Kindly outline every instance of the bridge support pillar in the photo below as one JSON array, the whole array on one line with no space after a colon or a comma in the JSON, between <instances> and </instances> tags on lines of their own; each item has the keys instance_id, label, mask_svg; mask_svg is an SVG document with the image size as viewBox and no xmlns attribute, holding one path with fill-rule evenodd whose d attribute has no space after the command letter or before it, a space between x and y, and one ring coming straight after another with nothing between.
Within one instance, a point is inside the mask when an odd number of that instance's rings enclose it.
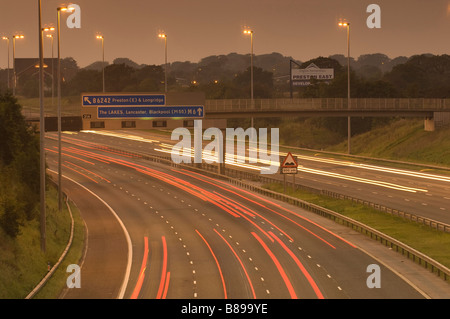
<instances>
[{"instance_id":1,"label":"bridge support pillar","mask_svg":"<svg viewBox=\"0 0 450 319\"><path fill-rule=\"evenodd\" d=\"M424 123L424 130L427 131L434 131L441 128L448 127L450 126L450 112L434 112L432 118L425 118Z\"/></svg>"},{"instance_id":2,"label":"bridge support pillar","mask_svg":"<svg viewBox=\"0 0 450 319\"><path fill-rule=\"evenodd\" d=\"M424 130L427 131L435 131L435 124L434 117L428 118L428 117L424 119Z\"/></svg>"}]
</instances>

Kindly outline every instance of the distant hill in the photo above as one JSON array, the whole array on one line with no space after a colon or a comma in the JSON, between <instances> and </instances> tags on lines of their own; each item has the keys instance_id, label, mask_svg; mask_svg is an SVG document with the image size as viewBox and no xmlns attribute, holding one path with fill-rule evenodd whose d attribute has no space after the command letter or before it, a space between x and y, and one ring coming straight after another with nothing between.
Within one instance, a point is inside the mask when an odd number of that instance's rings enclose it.
<instances>
[{"instance_id":1,"label":"distant hill","mask_svg":"<svg viewBox=\"0 0 450 319\"><path fill-rule=\"evenodd\" d=\"M225 55L213 55L203 58L199 62L181 61L170 62L170 71L171 75L177 78L192 78L192 73L215 73L211 77L216 77L228 78L246 70L250 65L250 54L229 53ZM350 62L351 67L361 76L369 78L380 77L385 73L390 72L394 66L405 63L409 58L402 56L392 59L381 53L360 55L357 59L351 57ZM289 56L285 56L277 52L273 52L267 54L255 55L253 60L254 66L273 73L274 78L288 75L290 72L290 60L302 65L302 61L297 60ZM135 69L140 69L144 67L144 64L139 64L127 58L116 58L112 64L124 64ZM347 66L347 57L341 54L334 54L327 57L336 60L341 66ZM83 68L89 70L102 70L102 61L97 61ZM110 65L106 61L105 66Z\"/></svg>"}]
</instances>

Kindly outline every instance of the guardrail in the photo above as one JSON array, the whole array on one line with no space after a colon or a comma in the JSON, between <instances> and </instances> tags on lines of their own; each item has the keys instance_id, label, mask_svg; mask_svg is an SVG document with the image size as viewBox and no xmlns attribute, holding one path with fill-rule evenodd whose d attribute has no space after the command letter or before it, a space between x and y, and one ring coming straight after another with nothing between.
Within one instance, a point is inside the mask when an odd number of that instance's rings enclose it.
<instances>
[{"instance_id":1,"label":"guardrail","mask_svg":"<svg viewBox=\"0 0 450 319\"><path fill-rule=\"evenodd\" d=\"M385 110L436 111L450 111L450 99L438 99L434 98L430 99L391 98L354 98L350 99L350 106L347 98L295 98L291 99L283 98L281 99L246 99L214 99L206 100L205 107L205 112L226 112L249 110L263 111L276 110L353 110L381 111Z\"/></svg>"},{"instance_id":2,"label":"guardrail","mask_svg":"<svg viewBox=\"0 0 450 319\"><path fill-rule=\"evenodd\" d=\"M66 196L65 200L71 219L71 230L69 240L67 244L65 249L61 255L59 259L48 272L44 277L38 284L25 298L26 299L30 299L34 297L42 288L48 281L53 275L66 256L71 246L73 241L74 231L74 221L72 212L69 203L69 198L67 197Z\"/></svg>"},{"instance_id":3,"label":"guardrail","mask_svg":"<svg viewBox=\"0 0 450 319\"><path fill-rule=\"evenodd\" d=\"M362 233L400 253L415 262L434 273L445 280L450 280L450 269L440 263L409 246L385 234L357 221L338 213L320 206L277 192L272 191L255 185L250 184L229 176L216 173L212 170L217 170L217 166L205 164L197 168L198 164L191 165L185 164L176 164L167 157L129 152L114 148L109 149L135 156L147 160L172 166L196 171L209 176L227 181L240 187L245 188L258 193L299 207L342 224ZM255 179L255 174L249 173L248 177Z\"/></svg>"}]
</instances>

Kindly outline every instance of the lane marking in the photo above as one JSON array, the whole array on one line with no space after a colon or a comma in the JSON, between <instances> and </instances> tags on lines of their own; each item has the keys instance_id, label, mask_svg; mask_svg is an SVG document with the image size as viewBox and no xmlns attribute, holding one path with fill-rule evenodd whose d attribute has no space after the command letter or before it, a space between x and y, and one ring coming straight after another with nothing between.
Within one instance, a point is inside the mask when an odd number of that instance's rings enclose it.
<instances>
[{"instance_id":1,"label":"lane marking","mask_svg":"<svg viewBox=\"0 0 450 319\"><path fill-rule=\"evenodd\" d=\"M100 197L92 191L86 187L74 180L64 175L62 176L67 179L81 187L97 198L99 200L110 210L119 223L125 235L127 243L128 249L128 254L126 270L125 272L123 281L117 297L119 299L123 299L130 275L132 259L132 248L131 239L127 230L124 224L120 218L114 210ZM58 174L58 173L49 169L52 173Z\"/></svg>"},{"instance_id":2,"label":"lane marking","mask_svg":"<svg viewBox=\"0 0 450 319\"><path fill-rule=\"evenodd\" d=\"M242 261L239 257L236 252L225 238L215 229L214 230L223 240L228 246L235 256L243 269L249 283L252 293L254 299L256 299L255 291L249 276L244 265Z\"/></svg>"}]
</instances>

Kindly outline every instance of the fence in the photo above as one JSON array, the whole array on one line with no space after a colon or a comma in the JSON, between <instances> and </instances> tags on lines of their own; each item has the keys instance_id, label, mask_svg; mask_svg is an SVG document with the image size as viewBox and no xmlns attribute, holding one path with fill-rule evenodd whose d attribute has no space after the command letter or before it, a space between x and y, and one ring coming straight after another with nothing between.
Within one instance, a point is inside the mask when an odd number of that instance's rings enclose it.
<instances>
[{"instance_id":1,"label":"fence","mask_svg":"<svg viewBox=\"0 0 450 319\"><path fill-rule=\"evenodd\" d=\"M365 110L369 111L396 110L425 111L445 111L450 112L450 99L419 99L385 98L358 98L350 99L350 106L346 98L295 98L293 99L253 99L226 99L206 100L205 112L214 112L254 110L326 110Z\"/></svg>"}]
</instances>

